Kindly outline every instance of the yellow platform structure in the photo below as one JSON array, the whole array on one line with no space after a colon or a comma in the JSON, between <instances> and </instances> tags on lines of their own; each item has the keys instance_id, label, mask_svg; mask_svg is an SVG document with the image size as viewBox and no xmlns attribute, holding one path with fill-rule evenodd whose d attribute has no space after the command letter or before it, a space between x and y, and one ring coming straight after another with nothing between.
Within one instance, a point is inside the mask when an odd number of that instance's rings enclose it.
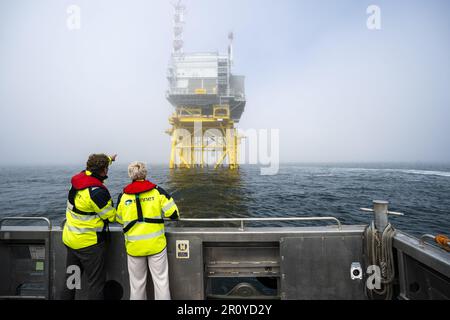
<instances>
[{"instance_id":1,"label":"yellow platform structure","mask_svg":"<svg viewBox=\"0 0 450 320\"><path fill-rule=\"evenodd\" d=\"M173 169L178 168L188 168L213 166L214 168L223 167L234 169L238 169L240 139L234 122L230 116L230 109L229 105L214 105L212 115L206 115L202 114L202 108L194 107L177 107L175 113L169 118L169 122L173 127L166 132L171 136L171 151L169 168Z\"/></svg>"},{"instance_id":2,"label":"yellow platform structure","mask_svg":"<svg viewBox=\"0 0 450 320\"><path fill-rule=\"evenodd\" d=\"M214 166L214 168L225 167L232 169L238 168L239 158L240 138L235 126L239 121L246 105L245 90L245 77L232 72L233 60L233 45L234 35L232 31L228 35L229 43L227 53L223 55L217 51L213 52L197 52L185 53L184 48L184 40L183 36L186 13L186 6L180 0L174 5L173 28L173 49L167 70L168 88L165 96L176 112L168 119L171 127L167 132L171 137L170 169Z\"/></svg>"}]
</instances>

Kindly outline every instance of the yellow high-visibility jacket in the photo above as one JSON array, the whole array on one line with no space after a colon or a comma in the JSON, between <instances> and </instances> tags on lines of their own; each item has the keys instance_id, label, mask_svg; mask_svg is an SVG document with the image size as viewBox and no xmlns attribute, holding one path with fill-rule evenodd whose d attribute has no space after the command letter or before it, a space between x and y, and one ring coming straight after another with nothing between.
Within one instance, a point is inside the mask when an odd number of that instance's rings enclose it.
<instances>
[{"instance_id":1,"label":"yellow high-visibility jacket","mask_svg":"<svg viewBox=\"0 0 450 320\"><path fill-rule=\"evenodd\" d=\"M161 252L165 249L167 244L164 232L164 218L179 219L178 209L172 197L160 187L148 181L140 180L142 181L136 181L127 186L119 197L117 207L117 212L116 221L123 225L125 244L128 255L133 256L144 256L153 255Z\"/></svg>"},{"instance_id":2,"label":"yellow high-visibility jacket","mask_svg":"<svg viewBox=\"0 0 450 320\"><path fill-rule=\"evenodd\" d=\"M64 244L73 249L82 249L96 244L105 241L107 233L107 229L108 223L115 221L116 210L108 190L99 179L93 176L91 172L84 171L72 178L72 187L69 193L66 212L66 222L63 231L63 240Z\"/></svg>"}]
</instances>

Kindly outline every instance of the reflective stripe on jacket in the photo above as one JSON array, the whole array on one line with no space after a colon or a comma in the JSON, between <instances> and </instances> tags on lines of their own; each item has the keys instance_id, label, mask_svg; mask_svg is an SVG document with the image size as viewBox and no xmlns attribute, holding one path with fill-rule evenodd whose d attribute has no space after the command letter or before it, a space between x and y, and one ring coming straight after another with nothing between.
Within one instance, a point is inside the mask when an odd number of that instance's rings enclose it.
<instances>
[{"instance_id":1,"label":"reflective stripe on jacket","mask_svg":"<svg viewBox=\"0 0 450 320\"><path fill-rule=\"evenodd\" d=\"M69 194L66 211L66 223L63 230L63 242L69 247L73 249L80 249L88 247L104 241L106 237L107 227L109 222L114 222L116 213L111 197L107 189L100 180L94 177L88 172L82 172L72 178L72 187Z\"/></svg>"},{"instance_id":2,"label":"reflective stripe on jacket","mask_svg":"<svg viewBox=\"0 0 450 320\"><path fill-rule=\"evenodd\" d=\"M136 181L124 188L124 193L120 196L118 201L116 221L123 225L124 236L127 253L132 256L145 256L157 254L164 250L166 246L166 238L164 232L164 218L177 219L179 216L177 207L172 197L161 188L148 181Z\"/></svg>"}]
</instances>

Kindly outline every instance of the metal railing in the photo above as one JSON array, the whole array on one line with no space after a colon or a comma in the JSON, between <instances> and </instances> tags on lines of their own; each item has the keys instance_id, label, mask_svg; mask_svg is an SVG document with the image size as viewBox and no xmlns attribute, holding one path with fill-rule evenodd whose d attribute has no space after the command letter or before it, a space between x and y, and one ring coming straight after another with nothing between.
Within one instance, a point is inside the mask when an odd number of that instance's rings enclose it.
<instances>
[{"instance_id":1,"label":"metal railing","mask_svg":"<svg viewBox=\"0 0 450 320\"><path fill-rule=\"evenodd\" d=\"M240 90L232 89L226 90L225 95L222 94L218 89L204 88L204 92L199 94L194 90L196 89L182 88L178 88L174 87L167 90L166 91L166 97L173 95L189 95L196 96L201 95L199 96L206 95L220 95L226 97L234 97L245 98L245 93Z\"/></svg>"},{"instance_id":2,"label":"metal railing","mask_svg":"<svg viewBox=\"0 0 450 320\"><path fill-rule=\"evenodd\" d=\"M33 221L39 220L44 221L47 223L49 231L50 230L52 229L52 224L50 220L48 218L44 217L5 217L0 219L0 229L1 229L3 222L9 220L35 220Z\"/></svg>"},{"instance_id":3,"label":"metal railing","mask_svg":"<svg viewBox=\"0 0 450 320\"><path fill-rule=\"evenodd\" d=\"M270 217L266 218L183 218L174 220L167 218L164 219L165 222L226 222L241 222L240 230L244 230L244 222L247 221L320 221L324 220L331 221L335 221L338 228L340 231L342 228L342 224L337 218L333 217ZM62 230L66 222L65 218L60 225Z\"/></svg>"},{"instance_id":4,"label":"metal railing","mask_svg":"<svg viewBox=\"0 0 450 320\"><path fill-rule=\"evenodd\" d=\"M284 221L335 221L338 229L341 230L342 228L342 223L337 218L333 217L269 217L265 218L182 218L177 220L163 219L168 222L178 222L176 221L185 222L240 222L240 229L244 231L245 225L243 223L253 221L258 222L271 221L275 221L279 222ZM49 230L53 229L51 221L47 218L43 217L6 217L1 219L0 220L0 230L4 221L9 220L39 220L46 221L48 225ZM63 228L66 222L66 218L61 222L60 227Z\"/></svg>"},{"instance_id":5,"label":"metal railing","mask_svg":"<svg viewBox=\"0 0 450 320\"><path fill-rule=\"evenodd\" d=\"M342 228L342 224L337 218L333 217L271 217L267 218L182 218L176 221L187 222L240 222L240 230L244 230L244 222L252 221L256 221L260 222L265 221L325 221L323 220L331 221L335 221L339 230L343 229Z\"/></svg>"}]
</instances>

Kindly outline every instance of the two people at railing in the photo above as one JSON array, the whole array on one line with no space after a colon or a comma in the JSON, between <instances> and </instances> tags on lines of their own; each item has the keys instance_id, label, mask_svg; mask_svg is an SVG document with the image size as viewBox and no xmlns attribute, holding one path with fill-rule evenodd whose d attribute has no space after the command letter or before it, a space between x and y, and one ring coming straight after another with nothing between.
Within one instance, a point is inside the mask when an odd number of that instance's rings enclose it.
<instances>
[{"instance_id":1,"label":"two people at railing","mask_svg":"<svg viewBox=\"0 0 450 320\"><path fill-rule=\"evenodd\" d=\"M105 266L106 241L109 235L108 225L112 222L117 222L123 225L124 234L130 283L130 299L143 301L146 297L147 264L151 272L154 285L155 299L170 299L166 238L164 232L164 218L179 219L179 211L172 197L160 187L147 180L147 170L145 164L141 162L132 162L128 168L128 174L132 181L119 196L117 206L113 207L113 203L110 193L103 183L107 178L108 168L117 157L103 154L91 154L88 159L85 170L72 177L72 186L69 192L66 213L66 223L63 230L63 241L67 249L67 257L66 264L67 268L75 266L86 273L88 285L88 299L104 299L103 291L106 279ZM63 299L75 299L75 289L80 289L80 285L70 285L69 274L64 284Z\"/></svg>"}]
</instances>

